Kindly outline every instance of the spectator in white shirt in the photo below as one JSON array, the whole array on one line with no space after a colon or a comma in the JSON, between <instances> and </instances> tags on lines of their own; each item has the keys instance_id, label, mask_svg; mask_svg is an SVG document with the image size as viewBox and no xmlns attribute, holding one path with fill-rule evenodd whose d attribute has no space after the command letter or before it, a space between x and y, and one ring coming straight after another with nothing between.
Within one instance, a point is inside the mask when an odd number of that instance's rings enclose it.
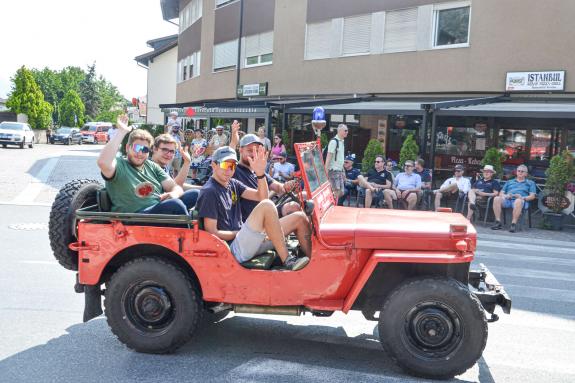
<instances>
[{"instance_id":1,"label":"spectator in white shirt","mask_svg":"<svg viewBox=\"0 0 575 383\"><path fill-rule=\"evenodd\" d=\"M468 193L471 188L471 184L468 178L463 177L464 171L463 165L457 164L454 169L454 176L448 179L441 185L440 189L434 191L435 195L435 208L436 212L439 209L442 197L449 194L455 193L459 193L460 196Z\"/></svg>"}]
</instances>

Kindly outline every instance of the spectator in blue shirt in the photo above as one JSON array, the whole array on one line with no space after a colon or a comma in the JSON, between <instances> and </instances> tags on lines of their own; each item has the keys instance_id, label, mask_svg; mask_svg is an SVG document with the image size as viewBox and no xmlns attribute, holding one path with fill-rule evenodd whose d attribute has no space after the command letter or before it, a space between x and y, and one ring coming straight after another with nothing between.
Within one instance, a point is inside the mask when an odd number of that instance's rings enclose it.
<instances>
[{"instance_id":1,"label":"spectator in blue shirt","mask_svg":"<svg viewBox=\"0 0 575 383\"><path fill-rule=\"evenodd\" d=\"M345 188L344 193L338 200L338 205L342 206L344 202L353 191L357 191L357 186L359 183L358 177L361 175L360 170L353 167L355 159L355 154L351 154L346 156L344 162L344 172L345 180L344 184Z\"/></svg>"},{"instance_id":2,"label":"spectator in blue shirt","mask_svg":"<svg viewBox=\"0 0 575 383\"><path fill-rule=\"evenodd\" d=\"M393 184L393 189L385 190L384 195L387 204L389 208L393 208L393 200L403 200L407 202L408 206L408 210L412 210L416 207L419 191L420 193L422 183L420 175L414 173L414 162L410 160L407 160L404 165L404 172L398 174L395 178Z\"/></svg>"},{"instance_id":3,"label":"spectator in blue shirt","mask_svg":"<svg viewBox=\"0 0 575 383\"><path fill-rule=\"evenodd\" d=\"M502 208L513 208L512 221L509 231L513 233L516 231L516 224L521 215L524 208L529 208L529 202L536 198L536 186L534 182L527 179L528 169L525 165L519 165L516 172L517 176L516 178L507 182L504 186L499 196L495 197L493 205L493 209L496 221L492 229L499 230L503 228L501 221L501 212Z\"/></svg>"},{"instance_id":4,"label":"spectator in blue shirt","mask_svg":"<svg viewBox=\"0 0 575 383\"><path fill-rule=\"evenodd\" d=\"M498 195L501 188L499 181L492 179L496 172L492 165L485 165L482 171L483 177L475 182L468 194L468 210L467 219L471 220L473 213L477 210L476 203L475 205L477 199L486 199L490 197L494 197Z\"/></svg>"}]
</instances>

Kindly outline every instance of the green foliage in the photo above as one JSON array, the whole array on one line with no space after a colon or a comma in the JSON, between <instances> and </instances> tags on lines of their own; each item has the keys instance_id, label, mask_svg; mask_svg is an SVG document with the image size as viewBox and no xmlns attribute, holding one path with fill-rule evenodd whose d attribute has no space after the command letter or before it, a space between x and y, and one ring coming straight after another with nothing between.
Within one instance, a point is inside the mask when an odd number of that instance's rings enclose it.
<instances>
[{"instance_id":1,"label":"green foliage","mask_svg":"<svg viewBox=\"0 0 575 383\"><path fill-rule=\"evenodd\" d=\"M87 115L90 119L94 119L100 112L101 100L96 76L96 72L95 63L90 66L88 66L88 70L84 78L79 84L79 93L83 103L84 103L86 116Z\"/></svg>"},{"instance_id":2,"label":"green foliage","mask_svg":"<svg viewBox=\"0 0 575 383\"><path fill-rule=\"evenodd\" d=\"M385 155L385 152L381 142L376 139L370 139L366 148L363 155L362 164L362 172L366 172L373 166L375 159L377 155Z\"/></svg>"},{"instance_id":3,"label":"green foliage","mask_svg":"<svg viewBox=\"0 0 575 383\"><path fill-rule=\"evenodd\" d=\"M28 122L33 128L40 129L44 129L49 125L51 120L52 108L50 104L44 100L44 95L34 79L32 72L23 66L16 72L16 74L12 79L13 84L11 92L6 104L11 111L18 114L21 113L28 115Z\"/></svg>"},{"instance_id":4,"label":"green foliage","mask_svg":"<svg viewBox=\"0 0 575 383\"><path fill-rule=\"evenodd\" d=\"M329 139L327 134L324 132L322 132L320 138L322 148L326 148L329 143ZM317 136L316 137L317 139Z\"/></svg>"},{"instance_id":5,"label":"green foliage","mask_svg":"<svg viewBox=\"0 0 575 383\"><path fill-rule=\"evenodd\" d=\"M500 177L503 173L503 169L502 164L504 159L502 153L500 153L498 149L494 147L488 149L485 153L484 157L481 162L482 167L486 165L492 165L497 173L495 177Z\"/></svg>"},{"instance_id":6,"label":"green foliage","mask_svg":"<svg viewBox=\"0 0 575 383\"><path fill-rule=\"evenodd\" d=\"M73 90L69 90L61 102L60 105L59 117L60 117L59 121L60 125L65 126L82 126L84 122L84 116L85 108L83 103L78 93ZM74 121L76 116L76 122Z\"/></svg>"},{"instance_id":7,"label":"green foliage","mask_svg":"<svg viewBox=\"0 0 575 383\"><path fill-rule=\"evenodd\" d=\"M546 172L547 178L545 186L545 193L548 195L562 197L564 196L567 188L567 185L575 175L575 171L574 158L567 149L560 154L553 157L550 162L550 165ZM562 210L559 204L553 206L552 203L549 207L554 213L561 213ZM552 199L548 199L548 203L552 201ZM559 202L559 197L555 201Z\"/></svg>"},{"instance_id":8,"label":"green foliage","mask_svg":"<svg viewBox=\"0 0 575 383\"><path fill-rule=\"evenodd\" d=\"M61 87L58 91L58 96L60 100L64 97L68 90L74 90L79 92L79 84L82 82L86 75L84 71L81 68L68 66L62 70L59 74L60 77Z\"/></svg>"},{"instance_id":9,"label":"green foliage","mask_svg":"<svg viewBox=\"0 0 575 383\"><path fill-rule=\"evenodd\" d=\"M419 148L416 142L413 134L409 134L403 143L400 152L400 157L399 166L402 170L404 165L407 160L415 161L418 157L419 153Z\"/></svg>"},{"instance_id":10,"label":"green foliage","mask_svg":"<svg viewBox=\"0 0 575 383\"><path fill-rule=\"evenodd\" d=\"M284 129L281 134L282 140L283 143L286 149L287 153L291 153L293 148L292 149L292 145L290 141L290 137L288 132L287 129Z\"/></svg>"}]
</instances>

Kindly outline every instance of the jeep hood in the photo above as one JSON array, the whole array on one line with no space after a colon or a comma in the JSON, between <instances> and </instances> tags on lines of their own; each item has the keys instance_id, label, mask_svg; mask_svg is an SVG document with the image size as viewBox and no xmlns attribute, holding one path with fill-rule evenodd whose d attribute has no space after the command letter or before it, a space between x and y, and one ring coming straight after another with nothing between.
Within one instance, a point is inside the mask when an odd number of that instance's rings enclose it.
<instances>
[{"instance_id":1,"label":"jeep hood","mask_svg":"<svg viewBox=\"0 0 575 383\"><path fill-rule=\"evenodd\" d=\"M441 213L422 211L415 211L380 209L352 208L336 206L329 209L322 218L320 226L320 233L324 241L329 245L335 246L347 244L352 244L355 249L375 249L425 251L454 251L456 241L466 238L471 239L474 245L470 248L475 249L476 237L476 231L472 224L459 213ZM467 233L452 233L453 225L460 226L466 226Z\"/></svg>"}]
</instances>

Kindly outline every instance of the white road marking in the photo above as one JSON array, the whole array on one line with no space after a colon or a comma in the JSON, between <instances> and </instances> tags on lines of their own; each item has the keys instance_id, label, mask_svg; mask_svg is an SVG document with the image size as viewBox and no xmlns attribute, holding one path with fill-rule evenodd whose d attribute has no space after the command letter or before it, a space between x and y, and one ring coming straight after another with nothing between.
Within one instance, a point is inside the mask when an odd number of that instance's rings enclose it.
<instances>
[{"instance_id":1,"label":"white road marking","mask_svg":"<svg viewBox=\"0 0 575 383\"><path fill-rule=\"evenodd\" d=\"M42 191L46 185L50 175L56 166L60 158L50 158L47 162L38 173L33 181L17 196L12 200L12 204L21 204L32 203Z\"/></svg>"}]
</instances>

